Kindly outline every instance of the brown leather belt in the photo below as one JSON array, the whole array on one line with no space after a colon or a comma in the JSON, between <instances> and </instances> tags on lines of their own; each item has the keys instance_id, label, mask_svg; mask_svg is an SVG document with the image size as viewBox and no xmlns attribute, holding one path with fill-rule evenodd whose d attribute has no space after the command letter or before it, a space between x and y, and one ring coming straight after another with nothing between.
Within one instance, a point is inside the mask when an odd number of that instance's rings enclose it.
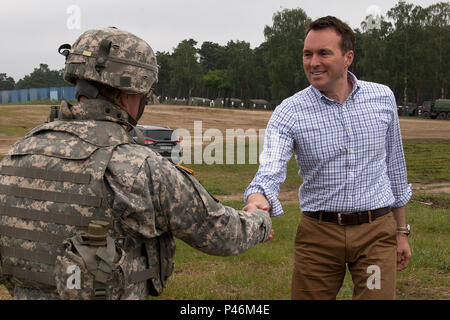
<instances>
[{"instance_id":1,"label":"brown leather belt","mask_svg":"<svg viewBox=\"0 0 450 320\"><path fill-rule=\"evenodd\" d=\"M385 207L378 209L360 212L307 212L303 212L306 216L328 222L332 222L341 225L355 225L363 223L367 223L372 221L392 211L392 207Z\"/></svg>"}]
</instances>

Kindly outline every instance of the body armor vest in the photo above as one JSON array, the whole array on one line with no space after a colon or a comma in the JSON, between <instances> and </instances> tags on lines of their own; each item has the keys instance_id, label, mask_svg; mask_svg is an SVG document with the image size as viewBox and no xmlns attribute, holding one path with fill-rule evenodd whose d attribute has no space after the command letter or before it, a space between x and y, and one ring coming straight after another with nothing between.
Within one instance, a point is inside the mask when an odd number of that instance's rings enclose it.
<instances>
[{"instance_id":1,"label":"body armor vest","mask_svg":"<svg viewBox=\"0 0 450 320\"><path fill-rule=\"evenodd\" d=\"M135 239L126 235L118 222L121 212L112 211L112 195L108 193L104 181L105 172L114 150L119 144L136 143L117 122L106 121L52 121L37 127L16 143L2 161L0 173L0 276L9 290L15 286L35 289L53 293L59 292L55 278L55 263L60 262L65 253L69 241L73 251L90 261L80 262L95 275L94 294L108 298L119 298L127 287L137 289L143 296L160 294L165 282L172 272L173 238L169 233L153 239ZM109 274L116 260L120 260L123 275L113 287L121 287L122 291L113 294L104 290ZM100 103L111 113L111 105ZM99 261L93 263L92 258L97 256ZM96 298L88 295L80 298ZM75 281L72 289L77 289ZM134 266L127 269L124 265Z\"/></svg>"}]
</instances>

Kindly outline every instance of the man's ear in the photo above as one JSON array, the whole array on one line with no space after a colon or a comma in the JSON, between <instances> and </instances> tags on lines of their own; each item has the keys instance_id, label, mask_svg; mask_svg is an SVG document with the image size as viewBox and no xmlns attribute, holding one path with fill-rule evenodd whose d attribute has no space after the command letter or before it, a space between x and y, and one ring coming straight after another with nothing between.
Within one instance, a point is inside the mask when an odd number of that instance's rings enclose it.
<instances>
[{"instance_id":1,"label":"man's ear","mask_svg":"<svg viewBox=\"0 0 450 320\"><path fill-rule=\"evenodd\" d=\"M350 50L345 53L345 68L347 68L352 64L354 57L354 51L352 50Z\"/></svg>"}]
</instances>

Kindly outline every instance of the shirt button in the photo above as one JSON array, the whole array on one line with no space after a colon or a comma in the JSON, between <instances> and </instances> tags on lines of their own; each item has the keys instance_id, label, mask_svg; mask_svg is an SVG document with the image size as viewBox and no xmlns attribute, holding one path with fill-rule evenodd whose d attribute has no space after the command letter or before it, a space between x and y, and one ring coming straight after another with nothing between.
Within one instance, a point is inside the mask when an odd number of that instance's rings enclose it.
<instances>
[{"instance_id":1,"label":"shirt button","mask_svg":"<svg viewBox=\"0 0 450 320\"><path fill-rule=\"evenodd\" d=\"M349 151L351 153L355 153L354 149L352 148L350 148Z\"/></svg>"},{"instance_id":2,"label":"shirt button","mask_svg":"<svg viewBox=\"0 0 450 320\"><path fill-rule=\"evenodd\" d=\"M349 172L350 177L353 177L354 176L354 172Z\"/></svg>"}]
</instances>

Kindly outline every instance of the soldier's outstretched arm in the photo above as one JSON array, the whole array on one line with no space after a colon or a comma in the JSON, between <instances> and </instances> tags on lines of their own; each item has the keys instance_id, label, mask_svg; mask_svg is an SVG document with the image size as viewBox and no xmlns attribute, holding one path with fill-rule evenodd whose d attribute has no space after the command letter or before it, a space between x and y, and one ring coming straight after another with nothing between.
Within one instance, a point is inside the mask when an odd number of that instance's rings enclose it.
<instances>
[{"instance_id":1,"label":"soldier's outstretched arm","mask_svg":"<svg viewBox=\"0 0 450 320\"><path fill-rule=\"evenodd\" d=\"M272 224L268 212L260 210L249 212L234 209L223 205L216 199L190 174L178 169L169 162L155 159L148 159L147 163L152 182L150 187L161 212L167 219L167 231L171 231L174 236L184 241L193 247L211 255L227 256L240 254L261 242L268 240L271 233Z\"/></svg>"}]
</instances>

